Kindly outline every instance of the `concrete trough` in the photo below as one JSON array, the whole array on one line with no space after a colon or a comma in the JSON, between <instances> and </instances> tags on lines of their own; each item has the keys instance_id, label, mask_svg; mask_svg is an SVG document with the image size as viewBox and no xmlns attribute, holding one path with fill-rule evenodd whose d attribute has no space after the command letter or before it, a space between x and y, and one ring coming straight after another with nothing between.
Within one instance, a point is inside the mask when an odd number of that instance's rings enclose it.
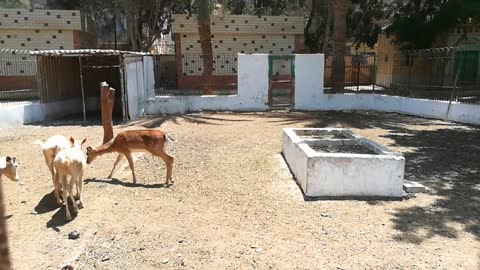
<instances>
[{"instance_id":1,"label":"concrete trough","mask_svg":"<svg viewBox=\"0 0 480 270\"><path fill-rule=\"evenodd\" d=\"M313 128L285 128L283 132L283 155L305 195L309 197L384 197L397 198L402 197L405 161L404 157L387 149L381 145L355 134L348 129L330 128L317 129Z\"/></svg>"}]
</instances>

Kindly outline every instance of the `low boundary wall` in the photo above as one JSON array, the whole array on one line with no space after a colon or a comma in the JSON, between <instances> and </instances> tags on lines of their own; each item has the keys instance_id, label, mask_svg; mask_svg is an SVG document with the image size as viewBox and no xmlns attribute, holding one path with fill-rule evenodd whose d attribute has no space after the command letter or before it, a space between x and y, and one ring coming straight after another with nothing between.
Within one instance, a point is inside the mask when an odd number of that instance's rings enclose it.
<instances>
[{"instance_id":1,"label":"low boundary wall","mask_svg":"<svg viewBox=\"0 0 480 270\"><path fill-rule=\"evenodd\" d=\"M480 124L480 106L455 102L452 102L447 118L448 101L440 101L374 94L324 94L324 54L296 54L295 59L295 84L294 109L299 111L344 110L371 110L402 113L412 115L452 121L470 124ZM233 96L189 96L155 97L147 101L145 113L150 115L163 114L175 114L203 110L230 111L264 111L268 109L268 55L260 54L245 55L239 53L238 62L238 94Z\"/></svg>"}]
</instances>

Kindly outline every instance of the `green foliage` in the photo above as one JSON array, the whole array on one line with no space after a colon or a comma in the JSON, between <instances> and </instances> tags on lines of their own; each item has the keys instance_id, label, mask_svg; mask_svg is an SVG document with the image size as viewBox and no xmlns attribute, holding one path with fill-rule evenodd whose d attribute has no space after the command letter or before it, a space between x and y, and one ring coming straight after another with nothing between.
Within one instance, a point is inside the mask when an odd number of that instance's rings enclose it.
<instances>
[{"instance_id":1,"label":"green foliage","mask_svg":"<svg viewBox=\"0 0 480 270\"><path fill-rule=\"evenodd\" d=\"M30 6L30 1L26 0L1 0L0 3L0 8L29 8Z\"/></svg>"},{"instance_id":2,"label":"green foliage","mask_svg":"<svg viewBox=\"0 0 480 270\"><path fill-rule=\"evenodd\" d=\"M466 23L478 23L480 18L480 0L433 0L429 1L411 0L405 2L400 0L396 0L391 7L393 11L392 19L392 23L387 29L387 34L395 36L395 42L404 49L411 49L430 48L438 36L442 34L447 33L454 27L459 24Z\"/></svg>"},{"instance_id":3,"label":"green foliage","mask_svg":"<svg viewBox=\"0 0 480 270\"><path fill-rule=\"evenodd\" d=\"M355 1L352 1L347 19L347 37L352 40L354 45L358 48L360 44L364 43L372 49L377 42L379 35L381 32L381 26L376 22L387 16L387 5L381 0L359 0Z\"/></svg>"}]
</instances>

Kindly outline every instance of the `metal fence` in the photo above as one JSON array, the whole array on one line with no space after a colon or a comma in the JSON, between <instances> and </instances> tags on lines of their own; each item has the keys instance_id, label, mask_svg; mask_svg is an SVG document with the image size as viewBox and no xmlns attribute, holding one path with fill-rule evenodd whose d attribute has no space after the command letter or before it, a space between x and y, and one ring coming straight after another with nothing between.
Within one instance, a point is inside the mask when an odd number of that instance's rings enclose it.
<instances>
[{"instance_id":1,"label":"metal fence","mask_svg":"<svg viewBox=\"0 0 480 270\"><path fill-rule=\"evenodd\" d=\"M30 51L5 49L0 49L0 106L10 106L25 102L37 101L39 98L39 93L37 79L37 61L35 56L30 55Z\"/></svg>"},{"instance_id":2,"label":"metal fence","mask_svg":"<svg viewBox=\"0 0 480 270\"><path fill-rule=\"evenodd\" d=\"M386 94L406 97L439 100L450 100L465 103L469 103L480 104L480 63L479 50L465 50L461 48L449 47L451 48L443 48L409 51L394 54L389 63L380 69L378 76L380 81L386 89Z\"/></svg>"},{"instance_id":3,"label":"metal fence","mask_svg":"<svg viewBox=\"0 0 480 270\"><path fill-rule=\"evenodd\" d=\"M332 78L333 62L333 56L327 56L325 59L324 84L324 89L325 93L331 93L335 94L346 93L374 93L383 91L385 89L375 84L376 76L376 54L366 54L358 53L360 54L348 55L345 56L345 85L343 90L339 91L333 90L332 86L333 82Z\"/></svg>"}]
</instances>

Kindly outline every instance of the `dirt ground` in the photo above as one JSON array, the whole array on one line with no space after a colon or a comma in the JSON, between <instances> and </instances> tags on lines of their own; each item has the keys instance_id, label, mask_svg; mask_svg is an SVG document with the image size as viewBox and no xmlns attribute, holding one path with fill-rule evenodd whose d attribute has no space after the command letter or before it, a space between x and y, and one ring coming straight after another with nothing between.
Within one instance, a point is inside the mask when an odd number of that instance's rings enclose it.
<instances>
[{"instance_id":1,"label":"dirt ground","mask_svg":"<svg viewBox=\"0 0 480 270\"><path fill-rule=\"evenodd\" d=\"M101 142L102 129L98 122L55 121L0 130L0 155L15 154L22 164L19 170L23 185L3 179L4 197L12 260L15 269L59 269L66 264L72 264L77 269L480 269L480 128L402 115L368 112L323 112L319 113L200 113L148 119L115 127L115 131L140 128L158 128L173 134L177 141L170 151L176 156L173 173L175 185L164 188L165 168L162 161L149 155L138 154L135 162L138 184L133 186L130 171L125 160L111 179L106 179L116 157L112 154L101 157L86 168L83 197L84 207L72 222L65 223L65 210L55 206L51 179L36 141L57 134L71 135L77 138L88 137L88 145L96 146ZM281 132L283 127L348 127L360 134L404 154L406 161L406 179L421 182L429 188L429 192L399 201L305 200L281 157ZM73 229L81 233L79 240L69 240L67 236Z\"/></svg>"}]
</instances>

